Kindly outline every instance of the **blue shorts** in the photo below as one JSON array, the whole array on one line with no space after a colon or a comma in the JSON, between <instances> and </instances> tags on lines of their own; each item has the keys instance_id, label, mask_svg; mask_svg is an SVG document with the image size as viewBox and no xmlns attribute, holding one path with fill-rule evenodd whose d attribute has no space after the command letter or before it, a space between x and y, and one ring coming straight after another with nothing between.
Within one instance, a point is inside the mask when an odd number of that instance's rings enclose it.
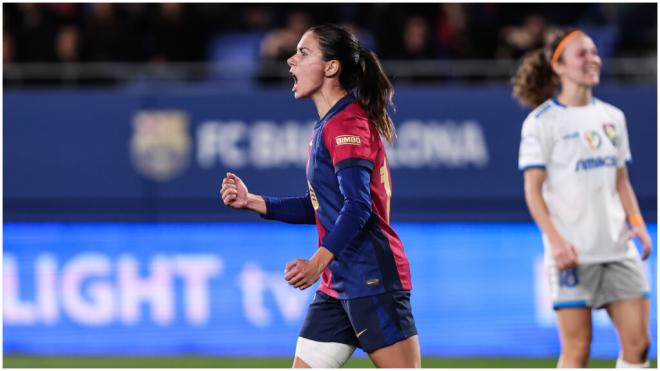
<instances>
[{"instance_id":1,"label":"blue shorts","mask_svg":"<svg viewBox=\"0 0 660 371\"><path fill-rule=\"evenodd\" d=\"M309 309L300 333L300 337L321 342L334 342L346 344L361 348L368 353L383 347L390 345L417 334L410 303L410 291L387 292L382 294L351 299L335 299L317 290Z\"/></svg>"}]
</instances>

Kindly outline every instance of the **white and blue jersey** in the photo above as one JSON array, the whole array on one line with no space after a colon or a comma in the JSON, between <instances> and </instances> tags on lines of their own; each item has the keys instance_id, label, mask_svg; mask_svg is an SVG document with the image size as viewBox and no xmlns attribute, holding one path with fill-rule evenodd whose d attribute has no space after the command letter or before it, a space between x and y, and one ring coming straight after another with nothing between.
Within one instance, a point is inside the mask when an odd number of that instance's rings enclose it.
<instances>
[{"instance_id":1,"label":"white and blue jersey","mask_svg":"<svg viewBox=\"0 0 660 371\"><path fill-rule=\"evenodd\" d=\"M626 217L617 189L617 168L626 166L631 160L625 117L622 111L611 105L595 98L590 105L578 107L568 107L561 104L555 97L542 104L528 115L523 124L519 156L519 169L542 168L547 172L542 193L549 210L551 219L560 234L575 246L580 264L618 260L638 253L633 244L626 237L627 228ZM547 237L544 233L545 259L547 265L554 265Z\"/></svg>"}]
</instances>

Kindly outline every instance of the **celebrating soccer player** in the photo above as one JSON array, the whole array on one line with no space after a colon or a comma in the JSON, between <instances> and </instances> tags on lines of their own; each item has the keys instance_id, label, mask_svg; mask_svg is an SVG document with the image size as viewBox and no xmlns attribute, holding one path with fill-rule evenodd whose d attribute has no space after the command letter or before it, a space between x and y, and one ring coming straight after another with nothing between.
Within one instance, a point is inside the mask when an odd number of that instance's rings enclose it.
<instances>
[{"instance_id":1,"label":"celebrating soccer player","mask_svg":"<svg viewBox=\"0 0 660 371\"><path fill-rule=\"evenodd\" d=\"M410 303L411 282L409 264L400 239L390 225L391 179L381 135L391 142L395 139L394 127L387 110L393 95L393 88L374 53L360 46L355 36L344 28L334 25L323 25L310 28L301 38L295 54L288 61L294 84L292 90L296 98L311 98L321 119L315 125L310 144L306 169L308 191L304 197L278 198L251 194L238 176L229 172L222 182L221 195L223 202L231 207L255 211L267 218L293 223L316 224L319 235L317 252L309 259L296 259L286 264L284 277L293 287L307 289L321 277L322 281L309 310L299 337L293 367L340 368L350 357L356 347L363 348L377 367L420 367L420 349Z\"/></svg>"}]
</instances>

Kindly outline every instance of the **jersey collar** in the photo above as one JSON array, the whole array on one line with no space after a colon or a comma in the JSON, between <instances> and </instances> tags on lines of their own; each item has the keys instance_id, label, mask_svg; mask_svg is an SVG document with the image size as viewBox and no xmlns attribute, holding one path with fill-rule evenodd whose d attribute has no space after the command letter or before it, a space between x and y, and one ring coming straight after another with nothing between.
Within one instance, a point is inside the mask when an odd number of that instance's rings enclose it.
<instances>
[{"instance_id":1,"label":"jersey collar","mask_svg":"<svg viewBox=\"0 0 660 371\"><path fill-rule=\"evenodd\" d=\"M348 94L341 98L324 116L315 126L322 126L328 121L337 113L344 109L344 108L356 100L355 96L352 94Z\"/></svg>"},{"instance_id":2,"label":"jersey collar","mask_svg":"<svg viewBox=\"0 0 660 371\"><path fill-rule=\"evenodd\" d=\"M552 102L558 106L564 108L568 108L568 107L560 102L557 98L558 97L553 96L551 99ZM590 105L595 105L596 103L596 98L592 97L592 104Z\"/></svg>"}]
</instances>

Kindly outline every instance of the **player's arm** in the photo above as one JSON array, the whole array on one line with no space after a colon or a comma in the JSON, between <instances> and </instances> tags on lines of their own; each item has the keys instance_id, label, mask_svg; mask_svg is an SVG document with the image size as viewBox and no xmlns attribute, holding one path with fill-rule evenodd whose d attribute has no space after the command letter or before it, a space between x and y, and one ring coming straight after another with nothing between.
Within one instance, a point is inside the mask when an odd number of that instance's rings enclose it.
<instances>
[{"instance_id":1,"label":"player's arm","mask_svg":"<svg viewBox=\"0 0 660 371\"><path fill-rule=\"evenodd\" d=\"M222 182L220 193L220 197L225 205L238 209L245 209L257 212L262 215L266 214L266 204L263 197L249 193L247 188L243 181L236 175L228 171Z\"/></svg>"},{"instance_id":2,"label":"player's arm","mask_svg":"<svg viewBox=\"0 0 660 371\"><path fill-rule=\"evenodd\" d=\"M323 238L321 245L328 249L336 258L340 257L342 251L365 226L371 215L371 203L370 182L378 147L372 137L369 121L363 117L354 116L345 118L325 126L323 130L323 142L330 155L343 201L342 205L334 226Z\"/></svg>"},{"instance_id":3,"label":"player's arm","mask_svg":"<svg viewBox=\"0 0 660 371\"><path fill-rule=\"evenodd\" d=\"M311 201L309 191L303 197L278 197L262 196L266 206L266 213L262 214L262 217L266 219L283 221L283 222L295 224L315 224L314 210Z\"/></svg>"},{"instance_id":4,"label":"player's arm","mask_svg":"<svg viewBox=\"0 0 660 371\"><path fill-rule=\"evenodd\" d=\"M551 220L549 210L542 196L542 189L546 176L545 168L529 168L524 171L524 183L525 199L529 210L532 217L538 226L548 237L552 250L552 254L556 264L559 269L564 269L575 268L577 265L577 255L574 246L569 242L559 233Z\"/></svg>"},{"instance_id":5,"label":"player's arm","mask_svg":"<svg viewBox=\"0 0 660 371\"><path fill-rule=\"evenodd\" d=\"M652 247L651 239L648 233L646 225L641 215L641 214L636 196L629 179L627 167L625 165L617 168L617 181L616 185L619 196L630 226L631 237L638 237L643 246L643 251L642 258L645 259L650 255Z\"/></svg>"},{"instance_id":6,"label":"player's arm","mask_svg":"<svg viewBox=\"0 0 660 371\"><path fill-rule=\"evenodd\" d=\"M285 270L285 279L293 286L302 290L306 289L316 282L325 268L334 258L339 256L343 250L358 234L365 226L371 215L371 203L370 184L371 170L363 166L353 166L343 168L336 173L340 190L344 201L333 229L323 238L322 245L311 259L296 259L288 263Z\"/></svg>"},{"instance_id":7,"label":"player's arm","mask_svg":"<svg viewBox=\"0 0 660 371\"><path fill-rule=\"evenodd\" d=\"M324 238L321 245L328 249L336 257L340 256L343 249L350 244L350 243L366 225L372 213L371 205L370 182L372 170L364 166L350 166L339 170L336 174L338 180L340 192L343 198L343 203L334 227ZM366 160L365 163L372 164Z\"/></svg>"},{"instance_id":8,"label":"player's arm","mask_svg":"<svg viewBox=\"0 0 660 371\"><path fill-rule=\"evenodd\" d=\"M244 183L239 177L232 173L228 172L222 183L220 194L222 200L225 205L238 209L246 209L259 213L263 218L298 224L315 224L314 211L308 194L302 197L270 197L251 194Z\"/></svg>"}]
</instances>

